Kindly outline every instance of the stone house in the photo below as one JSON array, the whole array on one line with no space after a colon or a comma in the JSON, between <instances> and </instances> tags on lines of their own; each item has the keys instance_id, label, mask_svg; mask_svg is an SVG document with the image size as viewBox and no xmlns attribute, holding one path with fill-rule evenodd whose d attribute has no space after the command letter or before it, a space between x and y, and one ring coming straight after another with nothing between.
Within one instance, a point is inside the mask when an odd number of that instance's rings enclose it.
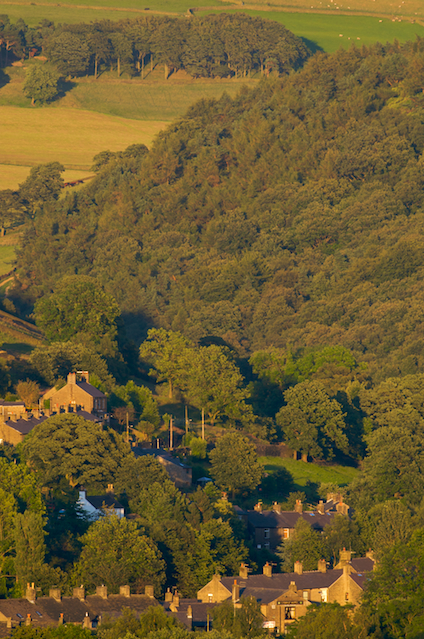
<instances>
[{"instance_id":1,"label":"stone house","mask_svg":"<svg viewBox=\"0 0 424 639\"><path fill-rule=\"evenodd\" d=\"M102 392L89 383L89 373L85 371L77 373L68 373L67 384L59 389L53 388L44 393L40 401L45 410L51 413L83 411L95 415L100 418L104 419L107 412L107 398Z\"/></svg>"},{"instance_id":2,"label":"stone house","mask_svg":"<svg viewBox=\"0 0 424 639\"><path fill-rule=\"evenodd\" d=\"M322 531L327 524L331 523L337 513L348 515L349 507L341 501L336 503L332 497L327 497L327 502L320 501L316 511L303 511L302 502L298 500L293 511L282 511L280 504L274 503L272 510L263 510L261 501L257 504L253 510L245 510L235 507L236 512L240 519L246 523L250 535L256 547L275 551L282 542L293 535L296 523L301 518L308 522L315 530Z\"/></svg>"},{"instance_id":3,"label":"stone house","mask_svg":"<svg viewBox=\"0 0 424 639\"><path fill-rule=\"evenodd\" d=\"M253 597L260 605L264 620L264 627L276 629L277 633L284 634L288 625L306 613L307 607L312 603L322 602L357 605L362 595L365 583L374 566L374 561L371 554L365 558L353 559L349 550L341 553L341 567L328 571L325 560L318 561L318 570L304 572L301 562L296 562L293 573L272 573L272 566L267 563L264 567L262 575L250 575L247 567L242 563L239 575L234 577L222 577L215 575L211 581L197 593L200 603L218 604L231 599L236 607L241 597Z\"/></svg>"}]
</instances>

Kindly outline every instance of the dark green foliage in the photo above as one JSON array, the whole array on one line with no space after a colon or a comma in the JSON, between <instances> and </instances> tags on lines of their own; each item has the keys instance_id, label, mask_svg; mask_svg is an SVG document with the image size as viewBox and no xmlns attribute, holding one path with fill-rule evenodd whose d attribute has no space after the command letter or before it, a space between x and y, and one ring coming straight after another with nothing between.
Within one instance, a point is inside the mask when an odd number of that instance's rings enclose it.
<instances>
[{"instance_id":1,"label":"dark green foliage","mask_svg":"<svg viewBox=\"0 0 424 639\"><path fill-rule=\"evenodd\" d=\"M24 94L31 98L33 106L37 102L44 103L53 100L58 94L58 88L59 76L56 71L45 66L32 66L27 69L24 86Z\"/></svg>"},{"instance_id":2,"label":"dark green foliage","mask_svg":"<svg viewBox=\"0 0 424 639\"><path fill-rule=\"evenodd\" d=\"M231 432L219 438L214 449L210 452L211 470L211 475L218 486L224 490L229 491L233 494L245 491L253 491L260 482L263 473L263 469L258 461L254 445L244 436L236 432Z\"/></svg>"},{"instance_id":3,"label":"dark green foliage","mask_svg":"<svg viewBox=\"0 0 424 639\"><path fill-rule=\"evenodd\" d=\"M144 534L135 521L131 521L125 518L120 519L113 515L107 515L91 525L87 532L81 539L82 545L81 555L74 569L75 577L92 589L96 586L106 584L111 592L118 592L120 584L130 584L136 592L144 592L145 585L153 585L157 596L161 593L164 581L164 562L155 543Z\"/></svg>"},{"instance_id":4,"label":"dark green foliage","mask_svg":"<svg viewBox=\"0 0 424 639\"><path fill-rule=\"evenodd\" d=\"M245 638L252 639L255 637L261 637L265 636L265 632L262 627L263 619L259 603L251 596L246 598L241 598L239 606L235 607L233 603L227 601L213 608L212 619L213 617L213 629L221 633L230 633L237 639Z\"/></svg>"},{"instance_id":5,"label":"dark green foliage","mask_svg":"<svg viewBox=\"0 0 424 639\"><path fill-rule=\"evenodd\" d=\"M160 630L174 628L178 625L175 618L166 615L162 607L157 605L150 607L138 617L131 609L124 609L122 616L115 620L109 620L103 621L97 632L99 639L120 639L128 634L134 637L144 637L150 633Z\"/></svg>"},{"instance_id":6,"label":"dark green foliage","mask_svg":"<svg viewBox=\"0 0 424 639\"><path fill-rule=\"evenodd\" d=\"M300 561L303 566L303 570L317 570L318 561L326 556L325 542L320 533L314 530L309 523L302 518L299 518L296 524L294 534L290 539L283 541L282 545L277 549L277 554L281 560L281 567L284 572L293 572L295 562Z\"/></svg>"},{"instance_id":7,"label":"dark green foliage","mask_svg":"<svg viewBox=\"0 0 424 639\"><path fill-rule=\"evenodd\" d=\"M104 429L99 425L70 413L54 416L35 427L25 439L22 445L23 452L31 468L37 471L39 484L55 489L60 481L73 487L80 484L102 491L108 483L113 483L118 470L130 452L128 445L124 444L114 431Z\"/></svg>"},{"instance_id":8,"label":"dark green foliage","mask_svg":"<svg viewBox=\"0 0 424 639\"><path fill-rule=\"evenodd\" d=\"M359 639L359 628L355 627L351 618L351 607L343 607L338 604L322 604L318 606L314 604L308 608L305 616L303 616L292 625L288 625L288 636L300 639L340 639Z\"/></svg>"}]
</instances>

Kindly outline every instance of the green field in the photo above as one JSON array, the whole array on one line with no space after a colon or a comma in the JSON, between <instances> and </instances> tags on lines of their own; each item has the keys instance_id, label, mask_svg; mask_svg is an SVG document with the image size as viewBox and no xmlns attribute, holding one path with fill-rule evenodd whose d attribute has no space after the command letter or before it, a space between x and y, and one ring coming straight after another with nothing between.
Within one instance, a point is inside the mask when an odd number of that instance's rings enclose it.
<instances>
[{"instance_id":1,"label":"green field","mask_svg":"<svg viewBox=\"0 0 424 639\"><path fill-rule=\"evenodd\" d=\"M391 19L353 15L337 15L306 13L295 13L242 10L246 14L276 21L281 23L298 36L303 38L326 52L336 51L340 47L349 48L352 44L359 45L370 45L376 42L391 42L396 39L400 42L405 42L409 40L415 40L417 35L424 38L424 26L407 20L393 22ZM217 13L208 11L199 14Z\"/></svg>"},{"instance_id":2,"label":"green field","mask_svg":"<svg viewBox=\"0 0 424 639\"><path fill-rule=\"evenodd\" d=\"M331 483L340 486L344 486L348 484L357 476L359 471L352 467L348 467L337 465L325 466L320 464L308 463L287 458L273 457L258 457L259 461L264 465L265 471L269 473L277 471L279 468L284 467L292 474L296 487L300 487L305 486L308 480L312 482L321 483Z\"/></svg>"},{"instance_id":3,"label":"green field","mask_svg":"<svg viewBox=\"0 0 424 639\"><path fill-rule=\"evenodd\" d=\"M64 97L49 106L38 108L29 108L30 101L22 95L22 84L24 69L12 69L11 82L0 89L0 118L2 134L2 144L0 148L0 189L10 188L15 189L27 176L32 165L59 160L68 170L64 175L65 182L87 176L94 154L107 149L114 151L122 150L133 143L143 143L150 147L155 136L171 121L184 114L191 104L201 98L219 98L224 91L234 96L243 82L231 80L194 81L178 73L165 83L162 79L162 69L156 70L152 77L156 79L126 81L109 78L74 82L73 87ZM156 120L159 113L162 120Z\"/></svg>"}]
</instances>

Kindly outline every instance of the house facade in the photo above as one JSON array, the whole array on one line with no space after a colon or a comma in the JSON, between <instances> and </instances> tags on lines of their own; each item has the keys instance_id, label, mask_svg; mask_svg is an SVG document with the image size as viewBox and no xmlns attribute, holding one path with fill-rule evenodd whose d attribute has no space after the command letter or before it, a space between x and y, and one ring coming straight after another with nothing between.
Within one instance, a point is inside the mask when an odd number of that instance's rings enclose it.
<instances>
[{"instance_id":1,"label":"house facade","mask_svg":"<svg viewBox=\"0 0 424 639\"><path fill-rule=\"evenodd\" d=\"M107 411L107 398L101 391L89 383L89 373L85 371L77 373L69 373L67 379L67 384L60 389L52 388L43 395L40 401L44 408L51 413L70 412L76 412L81 411L95 415L100 418L105 418Z\"/></svg>"}]
</instances>

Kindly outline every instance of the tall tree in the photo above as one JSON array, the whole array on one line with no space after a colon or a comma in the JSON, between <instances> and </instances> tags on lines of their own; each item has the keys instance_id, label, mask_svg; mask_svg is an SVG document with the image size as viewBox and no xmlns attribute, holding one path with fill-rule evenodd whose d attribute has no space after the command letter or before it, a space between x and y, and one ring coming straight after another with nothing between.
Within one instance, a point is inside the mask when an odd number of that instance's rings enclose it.
<instances>
[{"instance_id":1,"label":"tall tree","mask_svg":"<svg viewBox=\"0 0 424 639\"><path fill-rule=\"evenodd\" d=\"M244 436L236 432L231 432L219 438L214 449L210 452L211 469L211 473L214 480L221 489L231 492L233 496L237 493L254 490L260 482L263 472L263 470L257 458L254 445Z\"/></svg>"},{"instance_id":2,"label":"tall tree","mask_svg":"<svg viewBox=\"0 0 424 639\"><path fill-rule=\"evenodd\" d=\"M152 540L148 538L138 526L136 522L125 518L119 519L115 516L106 516L93 524L81 540L83 545L80 558L75 567L75 575L91 588L98 585L105 584L111 592L117 592L121 584L129 584L138 592L144 593L144 585L153 585L157 596L161 594L164 581L164 562L158 549Z\"/></svg>"},{"instance_id":3,"label":"tall tree","mask_svg":"<svg viewBox=\"0 0 424 639\"><path fill-rule=\"evenodd\" d=\"M53 100L58 94L58 84L60 77L58 73L55 70L43 65L44 66L30 66L26 72L23 90L25 95L31 99L31 106L34 106L36 102L40 102L42 104Z\"/></svg>"}]
</instances>

